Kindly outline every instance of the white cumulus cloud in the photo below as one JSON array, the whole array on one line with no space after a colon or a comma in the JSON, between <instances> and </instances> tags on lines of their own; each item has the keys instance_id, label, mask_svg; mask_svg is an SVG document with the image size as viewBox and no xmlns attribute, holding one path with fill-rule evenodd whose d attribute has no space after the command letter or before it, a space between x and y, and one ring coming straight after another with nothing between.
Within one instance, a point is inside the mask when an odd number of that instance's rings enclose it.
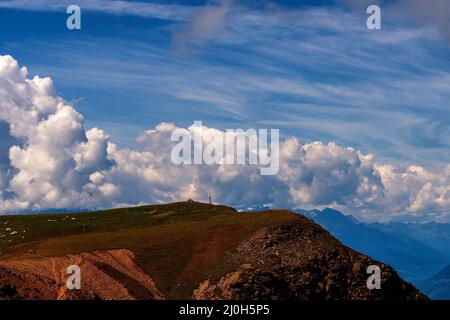
<instances>
[{"instance_id":1,"label":"white cumulus cloud","mask_svg":"<svg viewBox=\"0 0 450 320\"><path fill-rule=\"evenodd\" d=\"M317 142L302 144L298 138L292 137L280 142L280 170L275 176L262 176L257 165L174 165L171 160L171 134L177 127L170 123L162 123L138 136L135 149L119 148L102 129L94 128L86 131L83 126L83 117L68 102L56 95L52 79L36 77L29 79L27 69L10 56L0 56L0 212L52 209L95 209L147 203L157 203L189 199L205 200L211 191L215 201L232 205L251 206L271 203L278 207L291 208L306 208L332 206L367 219L387 219L394 216L440 214L450 211L450 164L442 168L427 168L419 166L378 163L373 155L331 143ZM214 128L203 127L204 144L214 143L213 136L222 136L223 132ZM199 128L191 126L185 129L191 134Z\"/></svg>"}]
</instances>

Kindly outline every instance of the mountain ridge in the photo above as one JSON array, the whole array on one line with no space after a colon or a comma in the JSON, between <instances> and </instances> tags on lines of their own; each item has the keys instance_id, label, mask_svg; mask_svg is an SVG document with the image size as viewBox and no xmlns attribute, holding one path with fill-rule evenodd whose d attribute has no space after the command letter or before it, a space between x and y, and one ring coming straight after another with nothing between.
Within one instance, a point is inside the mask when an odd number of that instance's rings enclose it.
<instances>
[{"instance_id":1,"label":"mountain ridge","mask_svg":"<svg viewBox=\"0 0 450 320\"><path fill-rule=\"evenodd\" d=\"M166 299L269 299L334 300L388 299L393 300L427 299L418 289L400 278L391 267L345 246L324 229L310 219L286 210L269 210L255 213L249 212L238 212L232 208L189 201L171 204L117 209L94 213L18 216L0 217L0 223L12 230L25 231L24 236L10 235L0 243L3 252L0 256L0 297L16 299L33 297L56 299L63 283L63 278L43 275L39 266L28 274L33 280L25 281L21 275L25 266L54 265L58 274L64 274L64 261L80 259L81 273L89 276L86 280L93 285L83 287L80 293L64 296L71 299L112 298L142 299L142 292L154 292L154 295ZM373 263L381 267L382 290L369 290L366 285L367 277L366 268ZM94 279L89 277L109 279L102 289L95 285ZM122 263L132 266L128 274L119 268ZM120 265L109 259L113 254ZM145 275L138 280L141 270ZM145 287L140 283L147 278ZM114 296L119 291L124 294Z\"/></svg>"}]
</instances>

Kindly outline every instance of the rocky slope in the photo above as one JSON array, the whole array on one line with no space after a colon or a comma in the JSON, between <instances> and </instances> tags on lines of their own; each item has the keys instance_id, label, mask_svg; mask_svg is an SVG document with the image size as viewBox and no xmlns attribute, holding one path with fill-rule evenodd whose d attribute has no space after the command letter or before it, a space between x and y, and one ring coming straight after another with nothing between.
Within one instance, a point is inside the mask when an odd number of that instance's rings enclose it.
<instances>
[{"instance_id":1,"label":"rocky slope","mask_svg":"<svg viewBox=\"0 0 450 320\"><path fill-rule=\"evenodd\" d=\"M35 259L27 259L7 261L0 261L0 299L45 299L51 300L74 299L119 299L123 300L142 299L163 299L162 295L156 288L152 279L135 264L133 253L127 250L109 250L58 257ZM76 265L80 267L82 283L81 290L68 290L66 283L68 277L67 266Z\"/></svg>"},{"instance_id":2,"label":"rocky slope","mask_svg":"<svg viewBox=\"0 0 450 320\"><path fill-rule=\"evenodd\" d=\"M242 243L238 248L243 264L236 270L224 276L214 283L208 280L200 284L199 288L194 292L194 299L287 299L312 300L365 300L370 299L383 300L414 300L427 298L414 287L401 279L391 267L376 261L367 256L358 253L342 245L326 231L317 225L304 218L297 222L280 224L264 228L256 233L252 238ZM382 288L378 290L368 290L366 283L368 276L365 271L369 265L377 265L381 268Z\"/></svg>"}]
</instances>

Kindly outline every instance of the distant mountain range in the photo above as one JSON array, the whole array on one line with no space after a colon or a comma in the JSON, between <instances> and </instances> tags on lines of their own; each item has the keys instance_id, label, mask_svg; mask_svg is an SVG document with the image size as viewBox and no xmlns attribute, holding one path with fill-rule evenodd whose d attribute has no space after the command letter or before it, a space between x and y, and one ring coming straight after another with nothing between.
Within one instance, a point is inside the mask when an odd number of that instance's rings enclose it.
<instances>
[{"instance_id":1,"label":"distant mountain range","mask_svg":"<svg viewBox=\"0 0 450 320\"><path fill-rule=\"evenodd\" d=\"M392 222L387 224L375 223L368 224L360 221L351 216L347 216L336 210L327 208L322 211L316 210L296 210L296 212L305 215L329 231L334 236L346 245L354 249L393 266L402 277L421 288L433 298L430 290L438 290L442 292L450 290L450 281L438 283L438 279L450 279L450 275L445 278L448 273L438 272L450 264L450 224L430 223L421 224ZM432 286L429 281L434 281Z\"/></svg>"},{"instance_id":2,"label":"distant mountain range","mask_svg":"<svg viewBox=\"0 0 450 320\"><path fill-rule=\"evenodd\" d=\"M89 212L92 210L86 209L47 209L43 210L27 210L10 212L3 214L6 215L21 215L40 214L53 214L74 213Z\"/></svg>"},{"instance_id":3,"label":"distant mountain range","mask_svg":"<svg viewBox=\"0 0 450 320\"><path fill-rule=\"evenodd\" d=\"M423 282L419 286L423 292L427 292L429 297L432 299L441 300L450 300L450 265L449 265L437 274L431 278Z\"/></svg>"},{"instance_id":4,"label":"distant mountain range","mask_svg":"<svg viewBox=\"0 0 450 320\"><path fill-rule=\"evenodd\" d=\"M409 237L419 241L435 249L450 261L450 224L432 222L426 223L409 223L391 222L387 224L375 223L370 225L385 233L396 235L402 237Z\"/></svg>"}]
</instances>

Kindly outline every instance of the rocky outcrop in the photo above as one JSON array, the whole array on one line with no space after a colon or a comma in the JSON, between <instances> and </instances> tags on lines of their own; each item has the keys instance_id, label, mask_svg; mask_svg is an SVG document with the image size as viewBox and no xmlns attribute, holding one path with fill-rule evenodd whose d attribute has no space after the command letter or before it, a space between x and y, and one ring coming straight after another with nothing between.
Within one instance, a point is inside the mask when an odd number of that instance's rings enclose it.
<instances>
[{"instance_id":1,"label":"rocky outcrop","mask_svg":"<svg viewBox=\"0 0 450 320\"><path fill-rule=\"evenodd\" d=\"M326 231L311 221L302 217L298 222L284 223L267 227L259 231L250 239L242 243L238 249L239 255L242 262L240 267L216 281L207 280L201 283L194 292L193 299L228 299L232 300L265 299L329 300L406 300L427 299L416 288L401 279L392 268L344 246ZM381 269L381 289L367 289L367 280L369 276L366 272L369 265L378 265Z\"/></svg>"},{"instance_id":2,"label":"rocky outcrop","mask_svg":"<svg viewBox=\"0 0 450 320\"><path fill-rule=\"evenodd\" d=\"M119 299L123 300L138 299L164 299L163 295L158 291L152 279L135 264L133 252L122 250L99 251L69 256L34 259L24 259L8 261L0 261L0 299L46 299L50 300L61 299ZM68 290L66 283L68 278L67 268L72 265L79 265L81 272L81 290Z\"/></svg>"}]
</instances>

